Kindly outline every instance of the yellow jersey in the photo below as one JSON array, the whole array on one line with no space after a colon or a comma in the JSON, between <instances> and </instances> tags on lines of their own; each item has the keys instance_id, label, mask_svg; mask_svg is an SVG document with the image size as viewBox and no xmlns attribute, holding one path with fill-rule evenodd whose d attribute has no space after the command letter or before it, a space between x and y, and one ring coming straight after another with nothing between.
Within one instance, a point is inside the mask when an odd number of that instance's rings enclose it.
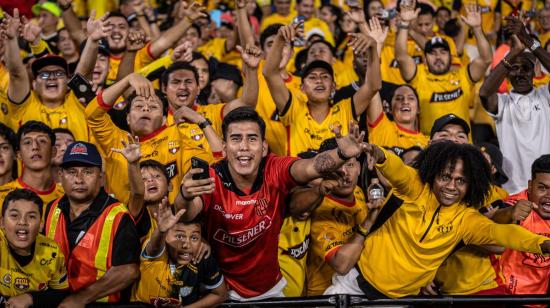
<instances>
[{"instance_id":1,"label":"yellow jersey","mask_svg":"<svg viewBox=\"0 0 550 308\"><path fill-rule=\"evenodd\" d=\"M439 267L461 241L466 245L498 245L518 250L541 253L541 244L549 238L534 234L516 225L496 224L473 208L461 203L441 207L429 184L422 183L417 170L405 165L398 156L382 148L386 158L382 164L377 164L376 167L394 187L387 199L375 225L380 227L372 229L370 235L365 239L363 252L357 264L363 277L377 290L386 296L394 298L419 294L421 288L433 280Z\"/></svg>"},{"instance_id":2,"label":"yellow jersey","mask_svg":"<svg viewBox=\"0 0 550 308\"><path fill-rule=\"evenodd\" d=\"M435 120L444 115L452 113L469 123L469 107L473 100L473 89L475 84L471 79L469 73L469 66L462 66L460 69L452 70L445 74L439 75L432 74L428 69L427 65L418 65L416 71L417 72L409 84L416 89L419 96L420 114L420 131L428 136Z\"/></svg>"},{"instance_id":3,"label":"yellow jersey","mask_svg":"<svg viewBox=\"0 0 550 308\"><path fill-rule=\"evenodd\" d=\"M153 62L156 58L152 55L150 51L151 43L147 43L144 47L137 51L135 56L134 63L134 71L138 71L142 68ZM117 81L118 69L123 57L119 57L112 55L109 58L109 69L106 84L111 85Z\"/></svg>"},{"instance_id":4,"label":"yellow jersey","mask_svg":"<svg viewBox=\"0 0 550 308\"><path fill-rule=\"evenodd\" d=\"M104 103L101 93L89 103L85 110L88 123L98 145L106 154L105 159L105 172L107 179L108 192L113 195L122 203L128 204L130 190L128 177L127 162L122 155L112 152L110 148L123 148L122 141L128 142L128 132L117 127L112 121L107 113L109 106ZM212 162L212 155L204 150L195 146L188 136L182 136L177 126L161 127L147 136L142 136L140 140L142 160L152 159L164 164L170 180L174 188L169 194L169 202L172 203L179 192L179 187L184 176L190 167L190 159L194 156Z\"/></svg>"},{"instance_id":5,"label":"yellow jersey","mask_svg":"<svg viewBox=\"0 0 550 308\"><path fill-rule=\"evenodd\" d=\"M323 34L324 36L324 40L328 42L333 46L335 46L335 41L329 27L328 26L324 21L320 19L315 17L311 17L310 19L305 21L304 24L304 33L307 37L307 35L311 30L316 29L320 30ZM288 24L283 24L286 25Z\"/></svg>"},{"instance_id":6,"label":"yellow jersey","mask_svg":"<svg viewBox=\"0 0 550 308\"><path fill-rule=\"evenodd\" d=\"M225 42L226 44L226 39L220 38L212 38L206 43L198 47L197 50L199 52L205 57L209 60L212 56L213 57L219 60L222 60L224 56L227 52Z\"/></svg>"},{"instance_id":7,"label":"yellow jersey","mask_svg":"<svg viewBox=\"0 0 550 308\"><path fill-rule=\"evenodd\" d=\"M174 264L169 260L168 253L165 248L159 257L147 257L144 250L141 256L140 267L141 276L139 280L134 286L132 292L132 301L137 301L153 305L157 307L168 305L173 306L184 305L188 305L198 300L200 295L199 289L202 285L208 290L212 290L222 285L224 278L216 262L212 256L199 262L198 266L192 263L186 265L178 266Z\"/></svg>"},{"instance_id":8,"label":"yellow jersey","mask_svg":"<svg viewBox=\"0 0 550 308\"><path fill-rule=\"evenodd\" d=\"M335 271L328 263L341 246L350 240L359 224L363 223L367 215L368 211L365 197L361 188L355 187L354 194L355 198L353 202L348 202L336 199L330 196L326 196L319 207L312 213L311 234L312 240L308 257L307 284L307 296L313 296L322 295L327 288L331 285L331 279Z\"/></svg>"},{"instance_id":9,"label":"yellow jersey","mask_svg":"<svg viewBox=\"0 0 550 308\"><path fill-rule=\"evenodd\" d=\"M20 104L12 104L11 108L13 112L9 126L16 131L26 122L32 120L41 121L53 129L58 128L63 128L68 129L73 133L75 140L82 141L89 141L90 137L84 113L84 106L77 98L71 90L66 94L64 102L60 105L54 108L50 108L43 104L35 91L31 90L27 98Z\"/></svg>"},{"instance_id":10,"label":"yellow jersey","mask_svg":"<svg viewBox=\"0 0 550 308\"><path fill-rule=\"evenodd\" d=\"M467 295L474 294L481 291L493 289L504 284L504 278L496 257L485 252L470 246L465 246L450 256L440 267L435 278L436 283L439 285L442 293L452 295ZM498 200L504 200L508 197L508 193L503 189L493 184L490 195L486 202L487 206Z\"/></svg>"},{"instance_id":11,"label":"yellow jersey","mask_svg":"<svg viewBox=\"0 0 550 308\"><path fill-rule=\"evenodd\" d=\"M500 3L505 1L497 0L480 0L474 1L470 0L468 1L464 1L461 10L461 14L465 16L466 15L465 11L464 6L468 4L477 2L478 7L479 6L482 19L482 29L484 33L488 33L493 31L495 24L495 13L500 12ZM476 45L476 41L475 36L467 36L466 44ZM494 44L497 42L489 42Z\"/></svg>"},{"instance_id":12,"label":"yellow jersey","mask_svg":"<svg viewBox=\"0 0 550 308\"><path fill-rule=\"evenodd\" d=\"M351 99L346 99L338 102L330 106L330 110L323 121L319 123L311 116L307 101L302 97L291 94L290 101L282 112L280 111L282 123L287 126L288 138L288 155L296 157L301 153L311 151L317 151L324 140L331 138L335 136L332 129L338 125L341 129L342 135L348 134L349 126L350 121L355 121L355 112Z\"/></svg>"},{"instance_id":13,"label":"yellow jersey","mask_svg":"<svg viewBox=\"0 0 550 308\"><path fill-rule=\"evenodd\" d=\"M35 189L31 187L24 183L21 177L12 181L0 186L0 212L1 212L4 199L10 192L19 189L27 189L32 191L38 195L42 199L43 203L43 215L46 208L46 205L55 200L63 196L64 192L63 188L60 184L52 183L52 186L48 189L43 191Z\"/></svg>"},{"instance_id":14,"label":"yellow jersey","mask_svg":"<svg viewBox=\"0 0 550 308\"><path fill-rule=\"evenodd\" d=\"M283 291L286 297L298 297L303 295L306 276L307 256L310 243L310 231L311 219L301 220L289 216L284 219L279 236L278 257L281 272L287 283Z\"/></svg>"},{"instance_id":15,"label":"yellow jersey","mask_svg":"<svg viewBox=\"0 0 550 308\"><path fill-rule=\"evenodd\" d=\"M9 84L9 74L5 66L1 62L0 65L0 119L0 123L2 123L9 126L10 124L8 120L11 115L10 114L11 105L8 99L8 95L7 95Z\"/></svg>"},{"instance_id":16,"label":"yellow jersey","mask_svg":"<svg viewBox=\"0 0 550 308\"><path fill-rule=\"evenodd\" d=\"M50 289L59 290L69 289L64 255L56 242L39 233L34 244L34 252L31 261L23 267L13 256L3 229L0 229L0 298L3 296L11 297L30 292L43 291Z\"/></svg>"},{"instance_id":17,"label":"yellow jersey","mask_svg":"<svg viewBox=\"0 0 550 308\"><path fill-rule=\"evenodd\" d=\"M419 131L413 131L402 127L394 121L390 121L384 112L382 112L374 123L368 123L368 134L369 142L385 148L397 147L404 150L414 146L418 146L422 148L427 147L430 138Z\"/></svg>"},{"instance_id":18,"label":"yellow jersey","mask_svg":"<svg viewBox=\"0 0 550 308\"><path fill-rule=\"evenodd\" d=\"M336 60L333 65L334 75L334 80L336 84L337 89L343 87L350 85L353 82L359 79L352 66L348 66L343 62L339 60Z\"/></svg>"},{"instance_id":19,"label":"yellow jersey","mask_svg":"<svg viewBox=\"0 0 550 308\"><path fill-rule=\"evenodd\" d=\"M388 44L383 47L381 54L381 77L383 81L394 84L399 85L406 83L401 76L401 75L397 61L395 58L395 49L394 44ZM423 51L418 47L414 41L408 39L407 46L408 53L413 59L417 65L423 63Z\"/></svg>"},{"instance_id":20,"label":"yellow jersey","mask_svg":"<svg viewBox=\"0 0 550 308\"><path fill-rule=\"evenodd\" d=\"M283 16L275 12L275 13L272 14L263 18L261 25L261 29L262 33L268 26L275 24L289 25L293 20L296 16L296 12L290 14L286 16Z\"/></svg>"}]
</instances>

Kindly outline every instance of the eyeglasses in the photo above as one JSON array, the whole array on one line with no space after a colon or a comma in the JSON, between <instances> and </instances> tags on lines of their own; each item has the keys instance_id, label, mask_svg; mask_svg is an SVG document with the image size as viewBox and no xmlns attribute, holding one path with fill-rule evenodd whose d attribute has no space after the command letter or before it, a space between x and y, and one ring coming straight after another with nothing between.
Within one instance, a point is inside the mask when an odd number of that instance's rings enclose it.
<instances>
[{"instance_id":1,"label":"eyeglasses","mask_svg":"<svg viewBox=\"0 0 550 308\"><path fill-rule=\"evenodd\" d=\"M38 78L46 80L47 79L51 77L49 76L53 76L54 79L58 79L66 77L66 75L65 71L61 70L56 70L58 71L49 71L39 72L38 74Z\"/></svg>"}]
</instances>

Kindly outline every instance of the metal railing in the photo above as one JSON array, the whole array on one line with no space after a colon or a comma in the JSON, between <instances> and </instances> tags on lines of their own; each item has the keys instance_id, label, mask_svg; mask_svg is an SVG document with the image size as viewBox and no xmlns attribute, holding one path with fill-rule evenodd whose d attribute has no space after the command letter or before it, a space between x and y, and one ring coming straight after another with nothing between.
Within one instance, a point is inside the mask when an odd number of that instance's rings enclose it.
<instances>
[{"instance_id":1,"label":"metal railing","mask_svg":"<svg viewBox=\"0 0 550 308\"><path fill-rule=\"evenodd\" d=\"M525 295L503 296L450 296L428 297L409 297L397 299L384 299L370 300L364 296L342 294L340 295L290 298L277 298L258 301L242 302L226 302L220 307L335 307L342 308L364 306L390 305L409 306L426 305L443 306L461 305L468 304L495 305L512 304L512 305L535 304L550 304L550 296L546 295Z\"/></svg>"}]
</instances>

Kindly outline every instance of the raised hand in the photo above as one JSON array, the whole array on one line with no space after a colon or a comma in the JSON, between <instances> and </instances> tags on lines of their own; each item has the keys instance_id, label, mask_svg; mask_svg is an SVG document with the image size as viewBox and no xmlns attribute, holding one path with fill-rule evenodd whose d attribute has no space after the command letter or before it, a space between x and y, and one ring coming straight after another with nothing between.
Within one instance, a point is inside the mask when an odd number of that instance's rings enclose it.
<instances>
[{"instance_id":1,"label":"raised hand","mask_svg":"<svg viewBox=\"0 0 550 308\"><path fill-rule=\"evenodd\" d=\"M192 261L194 264L198 264L203 259L205 259L209 257L211 253L211 246L203 239L205 238L201 238L201 243L197 254L195 254Z\"/></svg>"},{"instance_id":2,"label":"raised hand","mask_svg":"<svg viewBox=\"0 0 550 308\"><path fill-rule=\"evenodd\" d=\"M128 76L128 78L129 86L133 88L138 96L142 96L143 97L148 98L156 94L153 86L151 82L146 78L137 73L133 73Z\"/></svg>"},{"instance_id":3,"label":"raised hand","mask_svg":"<svg viewBox=\"0 0 550 308\"><path fill-rule=\"evenodd\" d=\"M143 14L146 7L146 6L143 0L135 0L131 3L134 10L137 14Z\"/></svg>"},{"instance_id":4,"label":"raised hand","mask_svg":"<svg viewBox=\"0 0 550 308\"><path fill-rule=\"evenodd\" d=\"M473 28L480 27L482 22L481 13L480 7L475 3L470 4L466 5L465 4L466 16L460 16L462 21L470 27Z\"/></svg>"},{"instance_id":5,"label":"raised hand","mask_svg":"<svg viewBox=\"0 0 550 308\"><path fill-rule=\"evenodd\" d=\"M177 124L185 122L190 122L196 124L198 124L205 120L203 116L192 109L186 106L180 106L174 113L174 120Z\"/></svg>"},{"instance_id":6,"label":"raised hand","mask_svg":"<svg viewBox=\"0 0 550 308\"><path fill-rule=\"evenodd\" d=\"M260 62L262 54L262 50L256 46L254 45L247 45L244 49L240 46L236 46L237 49L240 53L243 61L248 67L253 68L257 68Z\"/></svg>"},{"instance_id":7,"label":"raised hand","mask_svg":"<svg viewBox=\"0 0 550 308\"><path fill-rule=\"evenodd\" d=\"M239 9L245 9L247 4L247 0L236 0L236 8Z\"/></svg>"},{"instance_id":8,"label":"raised hand","mask_svg":"<svg viewBox=\"0 0 550 308\"><path fill-rule=\"evenodd\" d=\"M4 13L4 18L2 24L2 28L4 33L7 37L10 40L19 36L21 32L21 22L19 14L19 10L16 8L13 12L13 16L8 15L10 14Z\"/></svg>"},{"instance_id":9,"label":"raised hand","mask_svg":"<svg viewBox=\"0 0 550 308\"><path fill-rule=\"evenodd\" d=\"M171 207L168 203L166 196L162 200L158 207L158 211L154 215L155 219L157 222L157 227L161 233L165 233L177 223L186 210L182 209L174 215L172 211Z\"/></svg>"},{"instance_id":10,"label":"raised hand","mask_svg":"<svg viewBox=\"0 0 550 308\"><path fill-rule=\"evenodd\" d=\"M110 35L112 28L111 24L107 20L109 13L104 14L100 19L95 19L96 15L96 11L92 10L89 18L87 22L87 34L93 41L97 41Z\"/></svg>"},{"instance_id":11,"label":"raised hand","mask_svg":"<svg viewBox=\"0 0 550 308\"><path fill-rule=\"evenodd\" d=\"M136 163L140 160L141 156L141 150L138 136L132 137L132 135L128 133L128 142L121 140L123 147L122 149L112 148L111 147L111 151L117 153L122 154L130 164Z\"/></svg>"},{"instance_id":12,"label":"raised hand","mask_svg":"<svg viewBox=\"0 0 550 308\"><path fill-rule=\"evenodd\" d=\"M388 32L388 27L382 27L378 18L374 17L369 20L367 30L367 35L374 39L378 45L383 45L386 39Z\"/></svg>"},{"instance_id":13,"label":"raised hand","mask_svg":"<svg viewBox=\"0 0 550 308\"><path fill-rule=\"evenodd\" d=\"M283 39L286 43L291 43L296 39L294 38L299 37L298 30L301 26L302 23L294 24L296 23L292 23L289 25L287 25L279 28L278 33L277 35Z\"/></svg>"},{"instance_id":14,"label":"raised hand","mask_svg":"<svg viewBox=\"0 0 550 308\"><path fill-rule=\"evenodd\" d=\"M32 45L37 45L40 41L40 35L42 31L42 29L39 25L32 22L25 22L23 28L22 35L24 39Z\"/></svg>"},{"instance_id":15,"label":"raised hand","mask_svg":"<svg viewBox=\"0 0 550 308\"><path fill-rule=\"evenodd\" d=\"M516 34L512 34L511 39L512 42L511 47L509 54L512 58L524 52L524 51L526 47L521 41Z\"/></svg>"},{"instance_id":16,"label":"raised hand","mask_svg":"<svg viewBox=\"0 0 550 308\"><path fill-rule=\"evenodd\" d=\"M186 2L188 1L182 0L179 7L178 14L178 18L181 19L185 17L187 17L193 21L201 17L206 17L206 12L205 14L206 9L205 7L200 5L201 4L197 2L193 2L190 4Z\"/></svg>"},{"instance_id":17,"label":"raised hand","mask_svg":"<svg viewBox=\"0 0 550 308\"><path fill-rule=\"evenodd\" d=\"M341 134L341 130L339 126L334 127L333 132L335 133L339 151L346 157L349 158L355 157L359 155L363 152L363 148L362 144L365 136L365 131L361 132L358 125L350 121L349 126L349 134L343 137Z\"/></svg>"},{"instance_id":18,"label":"raised hand","mask_svg":"<svg viewBox=\"0 0 550 308\"><path fill-rule=\"evenodd\" d=\"M141 49L145 46L146 38L146 37L145 33L141 30L130 29L128 33L127 44L127 51L137 51Z\"/></svg>"},{"instance_id":19,"label":"raised hand","mask_svg":"<svg viewBox=\"0 0 550 308\"><path fill-rule=\"evenodd\" d=\"M325 196L330 194L336 189L339 187L339 181L335 179L322 179L322 180L319 184L318 188L319 192L320 195Z\"/></svg>"},{"instance_id":20,"label":"raised hand","mask_svg":"<svg viewBox=\"0 0 550 308\"><path fill-rule=\"evenodd\" d=\"M372 160L372 164L381 163L385 158L385 156L381 149L377 146L372 144L364 143L362 146L363 150L367 155L368 158L369 156Z\"/></svg>"},{"instance_id":21,"label":"raised hand","mask_svg":"<svg viewBox=\"0 0 550 308\"><path fill-rule=\"evenodd\" d=\"M355 54L362 54L367 51L369 47L373 45L375 42L373 38L360 33L351 33L348 35L350 39L348 43L348 46L352 47L353 50Z\"/></svg>"},{"instance_id":22,"label":"raised hand","mask_svg":"<svg viewBox=\"0 0 550 308\"><path fill-rule=\"evenodd\" d=\"M420 8L415 9L416 4L415 0L408 2L403 1L400 7L399 18L401 22L410 23L415 20L417 19L418 15L420 12Z\"/></svg>"},{"instance_id":23,"label":"raised hand","mask_svg":"<svg viewBox=\"0 0 550 308\"><path fill-rule=\"evenodd\" d=\"M179 45L175 48L171 57L172 61L175 62L177 61L190 62L193 60L192 53L192 45L189 41L185 41L185 42Z\"/></svg>"},{"instance_id":24,"label":"raised hand","mask_svg":"<svg viewBox=\"0 0 550 308\"><path fill-rule=\"evenodd\" d=\"M504 19L508 22L507 23L504 28L505 30L512 34L516 35L518 39L522 42L522 44L529 47L533 44L533 40L530 36L524 24L521 20L516 17L512 16L509 16Z\"/></svg>"}]
</instances>

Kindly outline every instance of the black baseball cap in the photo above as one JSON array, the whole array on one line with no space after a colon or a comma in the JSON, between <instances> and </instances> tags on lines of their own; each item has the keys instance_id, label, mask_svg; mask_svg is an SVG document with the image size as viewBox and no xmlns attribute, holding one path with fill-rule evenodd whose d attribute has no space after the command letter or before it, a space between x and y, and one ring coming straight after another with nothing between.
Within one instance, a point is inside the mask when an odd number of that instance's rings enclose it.
<instances>
[{"instance_id":1,"label":"black baseball cap","mask_svg":"<svg viewBox=\"0 0 550 308\"><path fill-rule=\"evenodd\" d=\"M468 134L470 133L470 128L467 122L463 119L459 117L454 114L447 114L435 120L434 124L431 129L430 138L433 138L434 134L442 130L446 125L451 124L456 124L460 126L464 129L465 133Z\"/></svg>"},{"instance_id":2,"label":"black baseball cap","mask_svg":"<svg viewBox=\"0 0 550 308\"><path fill-rule=\"evenodd\" d=\"M492 164L498 170L494 177L495 182L497 185L501 185L505 183L509 180L508 176L505 173L503 169L503 155L498 147L490 143L485 142L478 145L478 146L482 152L486 153L490 156Z\"/></svg>"},{"instance_id":3,"label":"black baseball cap","mask_svg":"<svg viewBox=\"0 0 550 308\"><path fill-rule=\"evenodd\" d=\"M50 65L53 65L61 67L65 72L67 75L68 73L68 65L65 59L59 56L53 54L49 54L35 60L32 64L31 66L32 72L35 78L37 76L39 71L43 68Z\"/></svg>"},{"instance_id":4,"label":"black baseball cap","mask_svg":"<svg viewBox=\"0 0 550 308\"><path fill-rule=\"evenodd\" d=\"M302 76L302 80L307 77L312 70L317 68L321 68L326 70L332 77L334 80L334 72L332 66L328 63L324 61L320 60L316 60L306 65L306 66L303 70Z\"/></svg>"},{"instance_id":5,"label":"black baseball cap","mask_svg":"<svg viewBox=\"0 0 550 308\"><path fill-rule=\"evenodd\" d=\"M98 44L98 53L101 54L102 54L108 57L110 54L108 42L106 39L102 38L97 42ZM86 42L88 41L85 41L81 44L80 49L80 50L81 55L86 45Z\"/></svg>"},{"instance_id":6,"label":"black baseball cap","mask_svg":"<svg viewBox=\"0 0 550 308\"><path fill-rule=\"evenodd\" d=\"M433 36L430 40L426 42L424 51L426 52L424 53L430 53L436 48L443 48L450 52L450 48L449 44L446 39L443 38L438 36Z\"/></svg>"},{"instance_id":7,"label":"black baseball cap","mask_svg":"<svg viewBox=\"0 0 550 308\"><path fill-rule=\"evenodd\" d=\"M102 159L97 147L93 144L86 142L79 141L73 143L68 146L64 154L61 166L62 167L66 166L70 164L72 165L76 164L77 165L96 166L100 168L102 167Z\"/></svg>"}]
</instances>

